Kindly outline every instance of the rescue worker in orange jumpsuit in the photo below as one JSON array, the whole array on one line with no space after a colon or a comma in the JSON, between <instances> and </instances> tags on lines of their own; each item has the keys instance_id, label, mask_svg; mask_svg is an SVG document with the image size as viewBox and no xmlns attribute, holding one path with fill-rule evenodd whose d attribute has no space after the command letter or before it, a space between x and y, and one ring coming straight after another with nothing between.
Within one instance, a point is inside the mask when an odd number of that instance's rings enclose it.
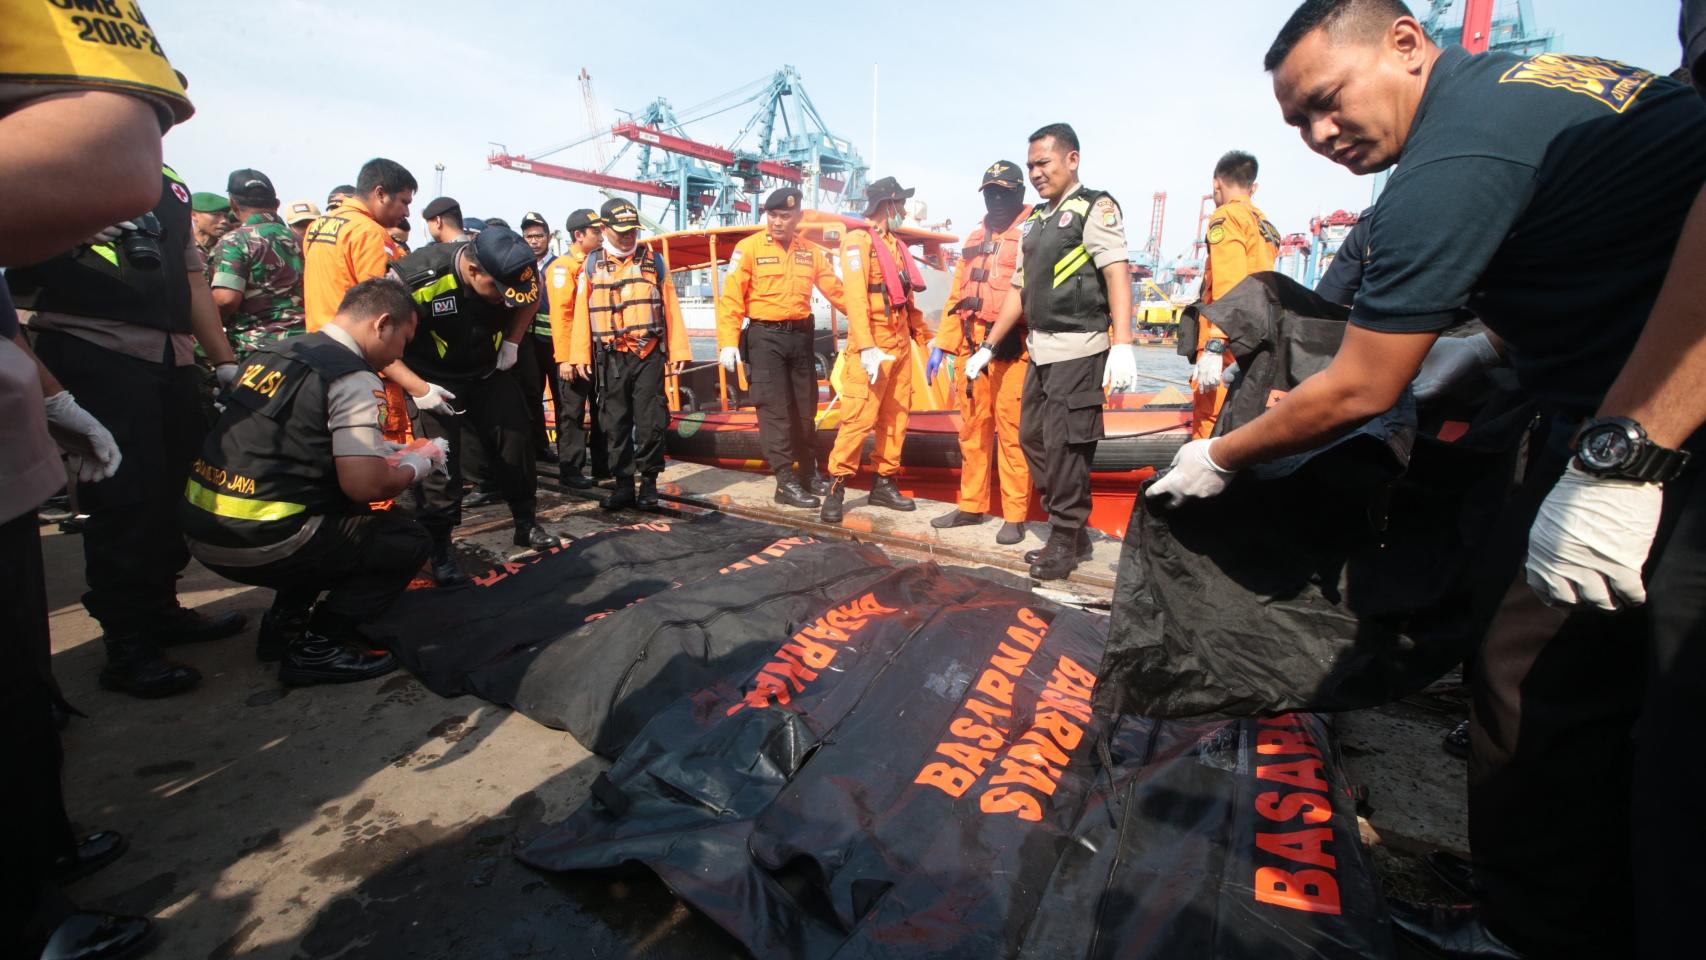
<instances>
[{"instance_id":1,"label":"rescue worker in orange jumpsuit","mask_svg":"<svg viewBox=\"0 0 1706 960\"><path fill-rule=\"evenodd\" d=\"M824 497L819 519L825 523L841 523L846 484L858 471L865 439L876 434L870 468L877 474L867 502L899 511L915 510L914 500L901 494L891 477L898 471L912 396L911 344L927 347L931 335L914 297L924 284L906 244L893 233L905 219L904 201L915 193L888 176L866 188L868 225L847 230L840 244L840 255L848 321L847 360L842 379L842 421L828 462L831 484Z\"/></svg>"},{"instance_id":2,"label":"rescue worker in orange jumpsuit","mask_svg":"<svg viewBox=\"0 0 1706 960\"><path fill-rule=\"evenodd\" d=\"M677 296L661 256L638 245L639 212L630 200L612 199L602 205L603 245L588 256L577 282L569 359L579 377L596 377L601 420L616 487L603 504L605 510L658 506L656 479L664 465L664 442L670 418L664 393L665 374L677 374L691 358L691 349Z\"/></svg>"},{"instance_id":3,"label":"rescue worker in orange jumpsuit","mask_svg":"<svg viewBox=\"0 0 1706 960\"><path fill-rule=\"evenodd\" d=\"M1222 297L1250 274L1273 270L1281 238L1276 229L1251 201L1257 185L1258 162L1252 154L1231 150L1218 161L1213 178L1213 197L1217 205L1210 218L1205 237L1208 254L1201 290L1201 303L1206 306ZM1226 333L1204 319L1198 334L1198 352L1192 380L1194 392L1193 439L1211 437L1227 394L1224 370L1235 362L1226 349Z\"/></svg>"},{"instance_id":4,"label":"rescue worker in orange jumpsuit","mask_svg":"<svg viewBox=\"0 0 1706 960\"><path fill-rule=\"evenodd\" d=\"M604 434L600 428L598 407L591 379L580 377L570 360L577 279L588 256L602 245L602 226L596 211L582 208L571 213L564 226L572 241L570 247L547 265L545 274L548 291L547 305L552 336L552 349L560 380L561 412L556 424L560 479L573 489L591 489L600 477L608 477ZM583 416L591 422L590 430L583 427ZM584 472L590 461L591 476Z\"/></svg>"},{"instance_id":5,"label":"rescue worker in orange jumpsuit","mask_svg":"<svg viewBox=\"0 0 1706 960\"><path fill-rule=\"evenodd\" d=\"M956 509L930 521L938 529L981 524L987 519L991 502L991 458L998 465L1002 526L994 539L1007 546L1022 541L1032 490L1030 473L1019 439L1021 395L1028 357L1024 345L1026 332L1022 323L1002 340L984 376L970 382L959 400L962 422L959 436L962 459L960 492ZM1013 278L1020 265L1024 223L1033 209L1025 203L1023 171L1010 161L998 161L986 170L980 187L988 214L967 237L930 354L926 382L932 382L946 356L969 359L973 346L984 343L1006 300L1013 294Z\"/></svg>"},{"instance_id":6,"label":"rescue worker in orange jumpsuit","mask_svg":"<svg viewBox=\"0 0 1706 960\"><path fill-rule=\"evenodd\" d=\"M818 508L830 482L819 474L816 449L817 375L814 362L815 321L810 305L814 284L837 311L845 312L842 284L822 248L795 235L803 215L801 191L791 186L774 191L764 203L768 229L739 241L731 255L717 310L719 361L730 374L743 359L750 366L751 395L757 407L760 438L767 462L776 478L775 503L800 508ZM743 331L742 317L750 321Z\"/></svg>"}]
</instances>

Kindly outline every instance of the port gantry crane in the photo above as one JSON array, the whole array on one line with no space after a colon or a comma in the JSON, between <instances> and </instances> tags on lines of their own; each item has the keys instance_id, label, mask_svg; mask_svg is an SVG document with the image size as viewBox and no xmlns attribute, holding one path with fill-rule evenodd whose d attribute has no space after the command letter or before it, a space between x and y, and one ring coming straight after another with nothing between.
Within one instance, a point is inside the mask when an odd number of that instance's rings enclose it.
<instances>
[{"instance_id":1,"label":"port gantry crane","mask_svg":"<svg viewBox=\"0 0 1706 960\"><path fill-rule=\"evenodd\" d=\"M603 192L633 194L641 207L646 196L668 201L659 219L674 230L755 222L760 192L786 183L801 188L807 207L837 211L861 211L867 170L851 142L832 133L805 90L795 68L786 65L776 73L689 109L685 118L677 115L667 100L658 98L637 116L578 139L531 154L512 154L500 143L487 159L492 166L600 187ZM759 107L728 147L707 144L689 137L686 125L754 103ZM597 172L543 162L543 158L605 137L628 141ZM613 173L633 149L639 170L632 178ZM748 134L756 141L751 149L740 148Z\"/></svg>"}]
</instances>

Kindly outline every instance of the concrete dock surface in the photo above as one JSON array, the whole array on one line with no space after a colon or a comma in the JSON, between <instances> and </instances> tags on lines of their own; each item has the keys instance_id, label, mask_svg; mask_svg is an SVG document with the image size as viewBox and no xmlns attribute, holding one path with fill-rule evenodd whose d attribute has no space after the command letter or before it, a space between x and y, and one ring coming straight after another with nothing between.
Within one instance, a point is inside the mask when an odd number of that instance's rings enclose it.
<instances>
[{"instance_id":1,"label":"concrete dock surface","mask_svg":"<svg viewBox=\"0 0 1706 960\"><path fill-rule=\"evenodd\" d=\"M162 701L141 701L98 689L99 627L83 612L81 538L43 527L56 674L69 700L90 716L73 719L64 734L66 793L73 821L83 830L114 828L129 837L130 849L119 861L68 889L83 905L155 916L163 937L153 956L176 958L401 958L628 957L712 959L745 955L739 945L645 874L560 877L537 874L514 859L514 849L585 802L593 778L608 766L569 736L472 697L440 699L402 671L365 684L287 689L254 656L255 628L271 594L231 583L194 564L179 584L182 603L210 612L243 611L251 626L236 638L171 651L204 673L197 690ZM1439 847L1464 852L1464 763L1443 753L1439 739L1461 715L1462 689L1449 679L1419 697L1336 720L1350 770L1369 793L1368 835L1389 893L1448 900L1419 866L1419 854ZM1036 532L1015 548L992 543L999 522L944 532L927 523L952 505L921 501L910 515L866 508L862 493L850 494L845 526L825 529L813 512L774 507L767 478L687 464L672 464L660 484L672 510L718 509L820 536L842 536L877 543L900 562L928 561L994 568L1003 579L1023 577L1022 553L1042 543ZM458 552L472 573L513 554L507 512L502 506L469 511L458 533ZM541 518L549 530L574 536L641 519L636 513L605 514L591 498L547 486L541 492ZM1119 544L1107 539L1071 581L1049 594L1096 609L1110 598Z\"/></svg>"}]
</instances>

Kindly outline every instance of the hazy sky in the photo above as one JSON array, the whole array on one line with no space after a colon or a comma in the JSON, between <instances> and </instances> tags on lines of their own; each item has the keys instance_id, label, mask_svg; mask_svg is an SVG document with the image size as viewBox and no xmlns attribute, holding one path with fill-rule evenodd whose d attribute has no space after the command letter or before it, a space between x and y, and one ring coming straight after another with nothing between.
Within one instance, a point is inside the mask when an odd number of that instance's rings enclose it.
<instances>
[{"instance_id":1,"label":"hazy sky","mask_svg":"<svg viewBox=\"0 0 1706 960\"><path fill-rule=\"evenodd\" d=\"M997 158L1023 162L1027 134L1048 121L1069 121L1084 141L1083 180L1121 199L1134 248L1146 236L1152 193L1170 195L1163 253L1175 257L1189 245L1214 162L1228 148L1250 149L1262 162L1258 203L1283 232L1301 231L1315 213L1366 206L1370 186L1309 152L1279 118L1261 56L1294 4L1289 0L1024 4L868 3L736 6L664 0L626 5L620 26L584 4L515 0L500 5L432 0L383 4L303 0L232 3L226 0L142 0L172 62L190 77L197 115L166 138L167 159L197 189L222 191L228 171L248 165L269 173L284 198L323 201L330 186L352 180L361 163L377 154L403 162L423 186L411 220L433 195L434 163L445 164L444 188L472 216L500 215L516 225L524 210L540 209L557 229L572 209L602 202L593 188L487 167L488 142L504 143L514 153L534 153L583 136L588 126L576 74L589 70L606 124L663 96L680 112L793 64L828 125L872 159L872 63L880 65L876 177L891 175L918 189L933 221L950 217L961 234L982 214L977 178ZM1666 73L1678 63L1677 0L1530 0L1538 25L1559 34L1558 51L1603 55ZM755 110L739 108L689 128L697 140L726 144ZM551 157L565 166L595 166L589 147ZM647 200L646 211L659 217L663 201Z\"/></svg>"}]
</instances>

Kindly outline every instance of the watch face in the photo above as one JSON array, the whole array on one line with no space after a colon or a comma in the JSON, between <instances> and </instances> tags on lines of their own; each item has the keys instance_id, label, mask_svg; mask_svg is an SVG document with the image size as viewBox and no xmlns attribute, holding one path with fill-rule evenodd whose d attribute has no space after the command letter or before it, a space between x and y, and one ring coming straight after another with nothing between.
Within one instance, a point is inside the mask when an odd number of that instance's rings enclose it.
<instances>
[{"instance_id":1,"label":"watch face","mask_svg":"<svg viewBox=\"0 0 1706 960\"><path fill-rule=\"evenodd\" d=\"M1579 445L1578 454L1587 466L1598 469L1610 469L1626 464L1633 454L1633 441L1626 430L1616 424L1606 424L1595 428L1582 435Z\"/></svg>"}]
</instances>

